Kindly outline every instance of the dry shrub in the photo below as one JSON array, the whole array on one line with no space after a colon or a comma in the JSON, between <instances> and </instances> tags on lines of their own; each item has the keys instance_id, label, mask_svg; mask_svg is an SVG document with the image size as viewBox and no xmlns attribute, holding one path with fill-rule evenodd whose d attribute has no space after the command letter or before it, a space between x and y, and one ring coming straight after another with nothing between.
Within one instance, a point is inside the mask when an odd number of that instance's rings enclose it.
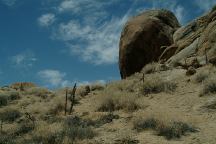
<instances>
[{"instance_id":1,"label":"dry shrub","mask_svg":"<svg viewBox=\"0 0 216 144\"><path fill-rule=\"evenodd\" d=\"M176 87L177 89L177 84L173 82L167 80L163 80L159 75L152 75L147 78L149 79L145 79L145 80L142 87L141 88L141 93L146 94L144 95L149 94L155 93L166 92L171 92L175 91Z\"/></svg>"},{"instance_id":2,"label":"dry shrub","mask_svg":"<svg viewBox=\"0 0 216 144\"><path fill-rule=\"evenodd\" d=\"M144 74L148 74L153 73L157 71L158 63L152 62L154 63L150 63L144 66L144 68L140 71L143 72Z\"/></svg>"},{"instance_id":3,"label":"dry shrub","mask_svg":"<svg viewBox=\"0 0 216 144\"><path fill-rule=\"evenodd\" d=\"M157 135L159 136L163 136L168 139L173 139L180 138L186 134L190 132L197 132L196 128L186 123L178 121L169 121L167 122L161 121L158 119L153 118L155 117L152 117L144 119L141 118L135 121L134 122L134 129L135 129L139 132L143 130L148 130L148 129L156 131Z\"/></svg>"},{"instance_id":4,"label":"dry shrub","mask_svg":"<svg viewBox=\"0 0 216 144\"><path fill-rule=\"evenodd\" d=\"M211 78L211 79L206 80L203 86L203 88L200 93L200 96L203 96L209 94L215 94L216 92L216 80Z\"/></svg>"},{"instance_id":5,"label":"dry shrub","mask_svg":"<svg viewBox=\"0 0 216 144\"><path fill-rule=\"evenodd\" d=\"M130 112L134 111L140 108L141 107L137 100L139 98L132 93L124 92L115 91L117 92L112 91L112 93L108 92L110 91L105 91L100 98L99 103L99 105L97 109L99 111L106 111L111 112L113 111L122 109Z\"/></svg>"},{"instance_id":6,"label":"dry shrub","mask_svg":"<svg viewBox=\"0 0 216 144\"><path fill-rule=\"evenodd\" d=\"M19 111L15 109L7 108L8 109L4 109L1 113L0 111L0 119L3 121L10 122L14 122L14 121L22 116L22 113Z\"/></svg>"},{"instance_id":7,"label":"dry shrub","mask_svg":"<svg viewBox=\"0 0 216 144\"><path fill-rule=\"evenodd\" d=\"M9 102L19 99L20 99L20 94L18 92L14 91L9 91L5 92L1 92L0 95L0 108L2 106L6 106Z\"/></svg>"},{"instance_id":8,"label":"dry shrub","mask_svg":"<svg viewBox=\"0 0 216 144\"><path fill-rule=\"evenodd\" d=\"M53 93L48 90L49 89L38 87L33 87L28 89L27 89L25 93L27 95L33 95L43 98L47 98L49 94L51 94Z\"/></svg>"}]
</instances>

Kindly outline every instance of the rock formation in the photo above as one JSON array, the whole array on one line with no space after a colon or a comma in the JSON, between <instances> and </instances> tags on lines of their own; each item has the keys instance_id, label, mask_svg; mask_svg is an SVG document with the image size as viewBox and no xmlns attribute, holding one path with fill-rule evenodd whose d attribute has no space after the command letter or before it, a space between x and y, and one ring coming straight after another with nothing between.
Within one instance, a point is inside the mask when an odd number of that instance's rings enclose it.
<instances>
[{"instance_id":1,"label":"rock formation","mask_svg":"<svg viewBox=\"0 0 216 144\"><path fill-rule=\"evenodd\" d=\"M194 20L185 26L179 27L179 24L176 18L171 12L164 10L153 10L147 11L135 17L128 21L122 33L120 41L119 62L120 73L122 78L125 78L135 73L140 71L145 65L154 61L164 62L170 66L182 66L187 68L191 66L195 68L206 64L207 63L215 63L216 55L216 9L212 9L211 11L200 17Z\"/></svg>"},{"instance_id":2,"label":"rock formation","mask_svg":"<svg viewBox=\"0 0 216 144\"><path fill-rule=\"evenodd\" d=\"M179 25L178 21L172 12L165 10L149 10L135 17L128 21L121 35L120 43L119 58L119 65L121 76L122 78L126 78L136 72L139 72L143 67L145 65L153 61L158 61L159 56L161 55L163 51L162 46L170 46L173 42L173 34L180 25Z\"/></svg>"}]
</instances>

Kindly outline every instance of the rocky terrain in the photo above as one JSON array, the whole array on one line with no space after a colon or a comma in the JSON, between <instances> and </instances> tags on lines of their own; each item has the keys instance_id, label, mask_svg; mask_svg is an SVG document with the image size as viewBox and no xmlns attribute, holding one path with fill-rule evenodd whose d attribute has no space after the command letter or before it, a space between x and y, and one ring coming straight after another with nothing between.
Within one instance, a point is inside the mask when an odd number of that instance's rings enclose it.
<instances>
[{"instance_id":1,"label":"rocky terrain","mask_svg":"<svg viewBox=\"0 0 216 144\"><path fill-rule=\"evenodd\" d=\"M16 83L9 86L0 87L0 144L62 144L68 144L72 143L81 144L176 144L216 144L216 76L216 72L214 52L215 48L215 25L216 9L212 9L210 12L204 15L185 26L180 27L178 21L171 12L164 10L151 10L143 13L138 16L131 19L126 25L122 33L120 45L120 58L119 63L122 80L110 82L104 85L97 83L84 86L80 86L74 91L73 87L50 90L43 88L31 83ZM69 114L71 103L73 104L72 112ZM67 94L67 105L65 113L66 92Z\"/></svg>"}]
</instances>

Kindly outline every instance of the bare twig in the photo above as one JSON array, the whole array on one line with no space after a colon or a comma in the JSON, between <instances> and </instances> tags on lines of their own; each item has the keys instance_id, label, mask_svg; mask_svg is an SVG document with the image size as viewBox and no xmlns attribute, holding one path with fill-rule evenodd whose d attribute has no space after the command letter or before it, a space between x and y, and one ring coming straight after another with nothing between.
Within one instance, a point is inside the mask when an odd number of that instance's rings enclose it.
<instances>
[{"instance_id":1,"label":"bare twig","mask_svg":"<svg viewBox=\"0 0 216 144\"><path fill-rule=\"evenodd\" d=\"M205 47L205 56L206 64L208 64L208 58L207 53L207 49Z\"/></svg>"},{"instance_id":2,"label":"bare twig","mask_svg":"<svg viewBox=\"0 0 216 144\"><path fill-rule=\"evenodd\" d=\"M67 113L67 106L68 94L68 88L66 88L66 92L65 103L65 116Z\"/></svg>"},{"instance_id":3,"label":"bare twig","mask_svg":"<svg viewBox=\"0 0 216 144\"><path fill-rule=\"evenodd\" d=\"M3 133L3 120L1 120L0 133Z\"/></svg>"},{"instance_id":4,"label":"bare twig","mask_svg":"<svg viewBox=\"0 0 216 144\"><path fill-rule=\"evenodd\" d=\"M75 98L76 86L76 82L71 93L71 99L70 97L71 103L71 105L69 114L71 114L73 109L73 107L75 103Z\"/></svg>"}]
</instances>

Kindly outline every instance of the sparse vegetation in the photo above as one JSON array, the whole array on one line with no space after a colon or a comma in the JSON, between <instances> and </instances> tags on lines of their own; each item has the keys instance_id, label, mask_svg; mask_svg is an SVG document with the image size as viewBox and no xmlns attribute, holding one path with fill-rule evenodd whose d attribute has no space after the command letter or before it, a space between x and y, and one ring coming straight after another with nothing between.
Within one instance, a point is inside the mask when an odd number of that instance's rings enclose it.
<instances>
[{"instance_id":1,"label":"sparse vegetation","mask_svg":"<svg viewBox=\"0 0 216 144\"><path fill-rule=\"evenodd\" d=\"M126 136L128 137L125 137L121 139L115 141L115 144L138 144L139 142L139 141L132 138L132 137Z\"/></svg>"},{"instance_id":2,"label":"sparse vegetation","mask_svg":"<svg viewBox=\"0 0 216 144\"><path fill-rule=\"evenodd\" d=\"M200 93L200 96L203 96L207 94L212 94L216 93L216 80L214 79L207 79L209 80L205 82L202 90Z\"/></svg>"},{"instance_id":3,"label":"sparse vegetation","mask_svg":"<svg viewBox=\"0 0 216 144\"><path fill-rule=\"evenodd\" d=\"M87 122L81 120L80 118L75 116L76 117L68 117L65 122L64 127L66 134L70 140L71 139L73 141L77 139L90 139L94 137L95 136L95 132L89 127L88 123L85 123Z\"/></svg>"},{"instance_id":4,"label":"sparse vegetation","mask_svg":"<svg viewBox=\"0 0 216 144\"><path fill-rule=\"evenodd\" d=\"M154 63L150 63L144 66L144 69L143 67L142 71L144 74L148 74L156 72L158 65L157 63L153 62Z\"/></svg>"},{"instance_id":5,"label":"sparse vegetation","mask_svg":"<svg viewBox=\"0 0 216 144\"><path fill-rule=\"evenodd\" d=\"M203 82L209 77L209 73L206 71L201 71L195 75L195 82L199 83Z\"/></svg>"},{"instance_id":6,"label":"sparse vegetation","mask_svg":"<svg viewBox=\"0 0 216 144\"><path fill-rule=\"evenodd\" d=\"M154 76L150 77L151 78L145 80L143 85L141 89L141 93L146 94L144 95L149 94L155 93L166 92L171 92L175 91L175 90L177 86L177 84L173 82L165 80L163 80L159 77L157 76Z\"/></svg>"},{"instance_id":7,"label":"sparse vegetation","mask_svg":"<svg viewBox=\"0 0 216 144\"><path fill-rule=\"evenodd\" d=\"M7 96L3 95L5 94L0 94L0 107L5 106L8 104L8 100Z\"/></svg>"},{"instance_id":8,"label":"sparse vegetation","mask_svg":"<svg viewBox=\"0 0 216 144\"><path fill-rule=\"evenodd\" d=\"M4 111L0 113L0 116L1 120L8 122L12 122L21 117L22 114L20 114L22 113L15 109L5 109Z\"/></svg>"},{"instance_id":9,"label":"sparse vegetation","mask_svg":"<svg viewBox=\"0 0 216 144\"><path fill-rule=\"evenodd\" d=\"M100 99L99 104L98 111L109 112L111 112L117 110L121 110L121 109L132 112L133 111L137 110L141 107L137 101L137 97L129 93L117 92L116 92L111 95L108 95L105 91L104 95L106 95Z\"/></svg>"},{"instance_id":10,"label":"sparse vegetation","mask_svg":"<svg viewBox=\"0 0 216 144\"><path fill-rule=\"evenodd\" d=\"M193 132L197 132L197 130L193 127L187 124L187 123L172 121L168 123L166 123L154 118L150 118L146 119L140 119L134 122L134 128L138 131L146 130L150 129L156 131L157 135L159 136L163 136L169 139L181 138L182 135L183 137L186 133Z\"/></svg>"},{"instance_id":11,"label":"sparse vegetation","mask_svg":"<svg viewBox=\"0 0 216 144\"><path fill-rule=\"evenodd\" d=\"M34 87L27 89L25 93L27 95L32 95L40 97L45 99L46 98L47 98L49 94L52 94L50 91L45 88L37 87Z\"/></svg>"}]
</instances>

